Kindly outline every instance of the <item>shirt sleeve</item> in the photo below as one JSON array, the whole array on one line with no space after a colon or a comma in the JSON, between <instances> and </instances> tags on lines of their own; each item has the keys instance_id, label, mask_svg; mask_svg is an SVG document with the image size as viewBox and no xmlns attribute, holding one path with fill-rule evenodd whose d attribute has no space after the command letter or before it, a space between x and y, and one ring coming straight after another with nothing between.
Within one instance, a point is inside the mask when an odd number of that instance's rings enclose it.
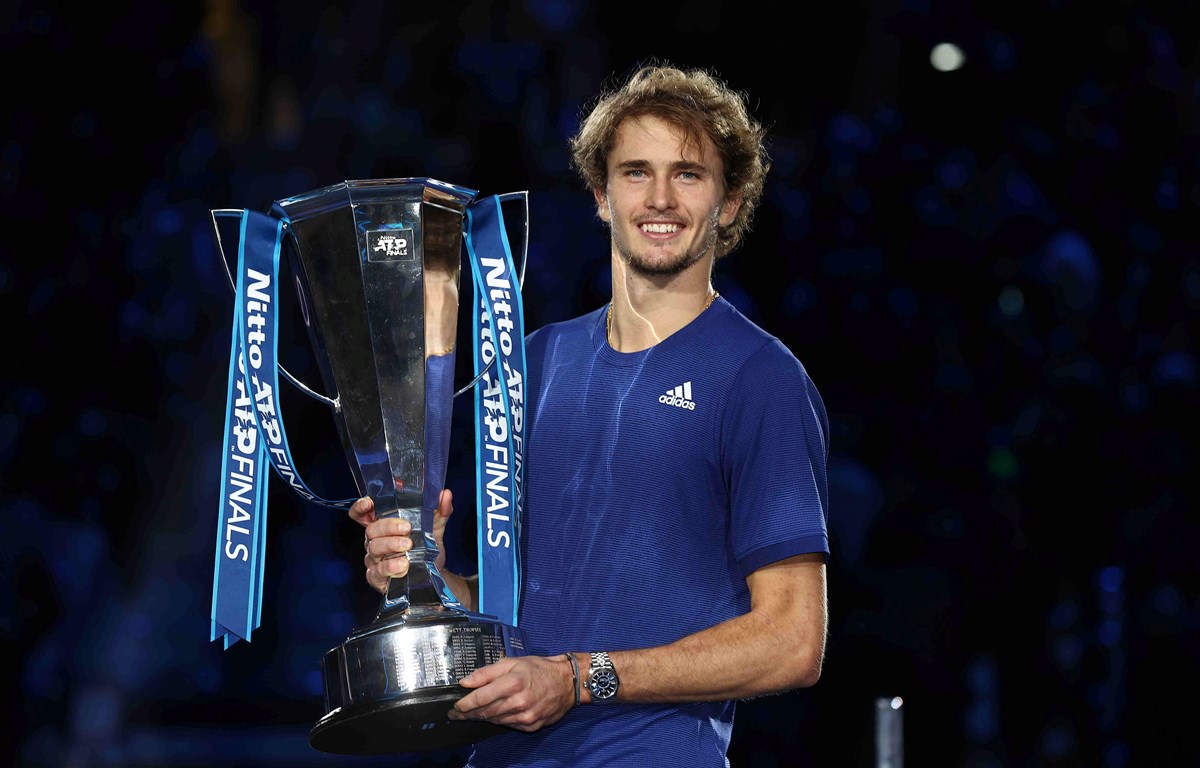
<instances>
[{"instance_id":1,"label":"shirt sleeve","mask_svg":"<svg viewBox=\"0 0 1200 768\"><path fill-rule=\"evenodd\" d=\"M828 499L827 483L828 419L821 396L802 364L781 342L772 339L747 360L735 379L722 426L723 467L730 490L732 522L731 533L735 558L744 576L766 565L799 554L822 553L827 559L830 553L827 529Z\"/></svg>"}]
</instances>

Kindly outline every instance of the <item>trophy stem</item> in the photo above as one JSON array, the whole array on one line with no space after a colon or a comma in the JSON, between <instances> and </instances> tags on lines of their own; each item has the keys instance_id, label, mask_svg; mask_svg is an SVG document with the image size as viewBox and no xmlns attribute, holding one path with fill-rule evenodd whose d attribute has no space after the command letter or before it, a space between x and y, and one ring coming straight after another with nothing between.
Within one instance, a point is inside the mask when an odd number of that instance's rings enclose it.
<instances>
[{"instance_id":1,"label":"trophy stem","mask_svg":"<svg viewBox=\"0 0 1200 768\"><path fill-rule=\"evenodd\" d=\"M409 561L409 569L406 576L389 578L385 595L376 616L376 620L391 618L403 613L413 618L444 609L443 601L430 573L430 565L427 560L430 549L425 538L421 507L411 507L398 510L383 517L396 516L408 521L412 527L410 536L413 543L412 548L405 554ZM434 559L438 553L434 550Z\"/></svg>"}]
</instances>

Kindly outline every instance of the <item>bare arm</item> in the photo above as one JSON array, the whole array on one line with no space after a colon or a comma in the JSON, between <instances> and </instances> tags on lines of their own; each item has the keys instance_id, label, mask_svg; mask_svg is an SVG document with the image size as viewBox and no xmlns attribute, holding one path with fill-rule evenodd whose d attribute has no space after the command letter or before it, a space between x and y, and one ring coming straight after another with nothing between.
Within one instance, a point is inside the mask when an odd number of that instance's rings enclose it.
<instances>
[{"instance_id":1,"label":"bare arm","mask_svg":"<svg viewBox=\"0 0 1200 768\"><path fill-rule=\"evenodd\" d=\"M796 556L761 568L746 578L752 598L750 612L660 647L610 653L621 681L616 701L653 703L740 699L815 685L821 674L827 628L827 600L824 558L819 554ZM570 670L563 657L512 657L480 669L462 680L463 686L476 689L457 703L450 716L457 719L485 719L529 732L559 720L574 704ZM607 649L588 649L574 655L585 675L590 651ZM590 696L584 688L580 703L590 703Z\"/></svg>"},{"instance_id":2,"label":"bare arm","mask_svg":"<svg viewBox=\"0 0 1200 768\"><path fill-rule=\"evenodd\" d=\"M812 686L821 675L827 628L827 602L824 558L818 554L796 556L761 568L746 578L751 594L751 611L665 646L610 653L621 680L617 701L651 703L741 699Z\"/></svg>"}]
</instances>

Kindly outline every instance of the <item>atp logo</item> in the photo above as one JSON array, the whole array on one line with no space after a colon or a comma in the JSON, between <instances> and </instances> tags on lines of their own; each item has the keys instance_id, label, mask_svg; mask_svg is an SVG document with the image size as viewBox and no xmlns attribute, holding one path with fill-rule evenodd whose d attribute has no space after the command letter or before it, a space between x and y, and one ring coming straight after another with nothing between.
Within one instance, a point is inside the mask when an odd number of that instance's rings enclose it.
<instances>
[{"instance_id":1,"label":"atp logo","mask_svg":"<svg viewBox=\"0 0 1200 768\"><path fill-rule=\"evenodd\" d=\"M415 255L413 244L414 238L412 229L389 229L385 230L368 230L367 235L368 248L367 253L368 261L377 262L387 261L408 260L413 259Z\"/></svg>"}]
</instances>

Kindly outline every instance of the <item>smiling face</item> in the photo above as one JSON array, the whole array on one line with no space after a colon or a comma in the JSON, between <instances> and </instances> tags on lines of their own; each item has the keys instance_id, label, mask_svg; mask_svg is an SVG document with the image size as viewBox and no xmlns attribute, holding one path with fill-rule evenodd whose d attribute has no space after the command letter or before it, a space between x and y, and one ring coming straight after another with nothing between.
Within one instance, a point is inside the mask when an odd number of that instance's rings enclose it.
<instances>
[{"instance_id":1,"label":"smiling face","mask_svg":"<svg viewBox=\"0 0 1200 768\"><path fill-rule=\"evenodd\" d=\"M670 123L653 116L627 119L618 129L616 140L607 160L608 176L607 190L594 190L601 218L610 224L613 249L633 271L649 276L674 276L705 260L711 268L719 226L727 226L736 214L741 201L732 196L726 200L721 160L710 138L704 135L699 146L689 145L683 132Z\"/></svg>"}]
</instances>

